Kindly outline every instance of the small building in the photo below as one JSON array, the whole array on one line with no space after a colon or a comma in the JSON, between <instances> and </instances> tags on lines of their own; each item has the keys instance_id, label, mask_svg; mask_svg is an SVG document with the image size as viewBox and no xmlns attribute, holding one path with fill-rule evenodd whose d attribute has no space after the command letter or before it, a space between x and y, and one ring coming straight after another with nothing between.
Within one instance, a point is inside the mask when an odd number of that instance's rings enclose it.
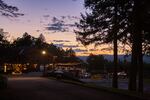
<instances>
[{"instance_id":1,"label":"small building","mask_svg":"<svg viewBox=\"0 0 150 100\"><path fill-rule=\"evenodd\" d=\"M56 64L49 66L48 69L53 70L61 70L71 72L74 76L78 77L82 74L86 72L86 66L85 68L84 64L80 63L56 63Z\"/></svg>"}]
</instances>

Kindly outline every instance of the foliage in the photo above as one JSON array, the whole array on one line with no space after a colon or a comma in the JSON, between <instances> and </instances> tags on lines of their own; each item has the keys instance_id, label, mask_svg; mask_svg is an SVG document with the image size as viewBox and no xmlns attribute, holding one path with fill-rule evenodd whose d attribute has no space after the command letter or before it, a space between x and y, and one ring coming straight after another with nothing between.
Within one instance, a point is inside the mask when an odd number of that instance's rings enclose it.
<instances>
[{"instance_id":1,"label":"foliage","mask_svg":"<svg viewBox=\"0 0 150 100\"><path fill-rule=\"evenodd\" d=\"M126 12L128 9L128 7L126 8L125 6L128 2L129 4L128 0L89 0L85 0L85 7L88 11L85 15L81 14L81 18L82 17L79 23L77 26L79 30L80 31L75 31L77 35L77 40L81 42L82 44L87 45L93 43L96 45L98 45L106 43L112 43L113 41L114 49L114 64L113 83L112 87L116 88L118 87L117 76L117 62L118 58L117 55L118 51L117 40L121 40L123 36L124 37L127 36L128 29L128 25L127 20L126 20L128 16ZM132 5L128 5L126 6L131 6Z\"/></svg>"},{"instance_id":2,"label":"foliage","mask_svg":"<svg viewBox=\"0 0 150 100\"><path fill-rule=\"evenodd\" d=\"M87 60L89 71L102 71L103 73L105 65L107 61L107 59L106 61L102 55L96 55L90 54L87 59Z\"/></svg>"},{"instance_id":3,"label":"foliage","mask_svg":"<svg viewBox=\"0 0 150 100\"><path fill-rule=\"evenodd\" d=\"M56 62L81 62L81 60L78 60L80 59L76 57L75 52L71 49L69 49L65 50L56 46L51 43L51 44L46 43L45 38L41 33L38 38L36 38L32 36L27 33L24 33L22 37L18 37L13 43L9 43L7 40L8 44L4 44L5 42L1 42L3 45L0 50L1 52L0 60L1 58L1 64L6 63L38 63L36 64L43 63L52 63L54 60L54 58ZM46 55L42 55L42 51L44 50L46 51ZM5 36L5 34L2 39L3 40Z\"/></svg>"},{"instance_id":4,"label":"foliage","mask_svg":"<svg viewBox=\"0 0 150 100\"><path fill-rule=\"evenodd\" d=\"M83 61L82 61L77 57L76 57L75 53L72 49L72 48L68 49L65 49L67 50L63 51L61 55L63 55L63 57L61 57L60 56L59 61L64 62L73 62L71 63L78 62L82 62L83 63Z\"/></svg>"},{"instance_id":5,"label":"foliage","mask_svg":"<svg viewBox=\"0 0 150 100\"><path fill-rule=\"evenodd\" d=\"M82 17L79 24L77 22L77 26L79 30L80 31L76 31L77 36L77 40L81 41L84 45L87 45L93 43L97 45L105 43L111 43L113 39L113 34L116 33L117 33L117 39L121 39L124 36L128 36L127 33L129 30L128 16L129 16L127 12L126 11L130 12L129 9L131 5L131 3L127 5L127 3L130 1L126 0L105 0L107 1L101 0L85 0L85 6L88 12L87 11L85 15L81 14L81 18Z\"/></svg>"},{"instance_id":6,"label":"foliage","mask_svg":"<svg viewBox=\"0 0 150 100\"><path fill-rule=\"evenodd\" d=\"M142 78L143 71L142 73L143 68L142 55L142 50L143 48L145 53L149 53L150 47L149 40L150 42L149 33L150 31L148 27L149 27L150 23L149 17L150 17L149 11L150 9L149 4L150 4L149 0L98 0L85 0L85 7L88 11L85 15L81 14L81 19L79 24L77 24L79 31L75 31L77 35L77 40L86 45L93 43L96 45L114 42L114 65L116 66L117 65L116 60L117 62L117 48L116 44L118 39L122 44L125 44L132 45L132 65L130 69L129 90L136 90L136 82L137 72L139 75L138 74L139 85L139 90L141 93L143 87L142 82L143 82ZM115 66L114 70L114 76L116 73L116 67ZM117 77L116 75L114 78Z\"/></svg>"},{"instance_id":7,"label":"foliage","mask_svg":"<svg viewBox=\"0 0 150 100\"><path fill-rule=\"evenodd\" d=\"M13 43L13 45L17 47L23 46L21 47L31 46L33 41L33 37L31 37L28 33L24 33L22 37L20 38L19 36Z\"/></svg>"}]
</instances>

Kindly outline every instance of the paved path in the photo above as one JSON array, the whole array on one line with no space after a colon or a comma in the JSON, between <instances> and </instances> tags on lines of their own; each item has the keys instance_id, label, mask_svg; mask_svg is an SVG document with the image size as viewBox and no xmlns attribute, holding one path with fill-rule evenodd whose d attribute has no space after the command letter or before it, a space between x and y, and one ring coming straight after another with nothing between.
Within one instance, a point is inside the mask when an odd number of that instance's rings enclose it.
<instances>
[{"instance_id":1,"label":"paved path","mask_svg":"<svg viewBox=\"0 0 150 100\"><path fill-rule=\"evenodd\" d=\"M109 93L103 91L99 91L92 89L79 86L71 84L64 83L56 80L51 80L46 78L38 77L17 77L15 78L9 78L8 81L8 89L2 91L1 89L0 94L0 100L137 100L139 99L130 98L125 96L121 96L117 94Z\"/></svg>"}]
</instances>

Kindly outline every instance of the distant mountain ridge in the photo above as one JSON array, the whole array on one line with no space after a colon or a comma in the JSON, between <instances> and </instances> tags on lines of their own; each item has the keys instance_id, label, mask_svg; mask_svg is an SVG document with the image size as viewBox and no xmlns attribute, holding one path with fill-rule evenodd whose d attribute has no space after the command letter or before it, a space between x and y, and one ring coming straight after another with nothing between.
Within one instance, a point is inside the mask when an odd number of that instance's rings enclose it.
<instances>
[{"instance_id":1,"label":"distant mountain ridge","mask_svg":"<svg viewBox=\"0 0 150 100\"><path fill-rule=\"evenodd\" d=\"M131 56L128 56L125 58L124 55L118 55L118 59L121 61L124 61L124 59L128 60L126 61L131 61ZM113 61L113 55L103 55L105 59L107 59L109 61ZM146 63L150 63L150 56L146 56L146 54L143 58L143 61ZM78 58L79 58L85 62L86 62L86 60L88 56L78 56Z\"/></svg>"}]
</instances>

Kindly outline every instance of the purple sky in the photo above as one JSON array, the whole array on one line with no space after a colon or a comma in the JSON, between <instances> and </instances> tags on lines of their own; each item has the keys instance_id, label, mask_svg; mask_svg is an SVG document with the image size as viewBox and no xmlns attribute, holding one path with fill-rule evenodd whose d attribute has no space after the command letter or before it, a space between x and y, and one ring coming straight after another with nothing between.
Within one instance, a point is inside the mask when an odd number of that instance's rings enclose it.
<instances>
[{"instance_id":1,"label":"purple sky","mask_svg":"<svg viewBox=\"0 0 150 100\"><path fill-rule=\"evenodd\" d=\"M85 49L87 49L77 42L76 41L76 36L74 32L73 31L74 28L75 30L74 23L79 21L80 15L80 13L84 13L85 12L84 5L84 0L2 0L8 4L15 6L17 6L19 8L19 12L24 13L25 15L21 17L17 18L8 18L1 16L0 21L0 28L1 28L5 29L3 30L10 33L10 39L12 40L16 38L17 37L22 36L23 33L27 32L32 35L36 37L37 37L42 33L45 37L47 42L52 42L59 46L66 48L72 47L77 53L90 53ZM99 50L93 50L93 52L100 53ZM93 46L92 46L88 49L92 52Z\"/></svg>"},{"instance_id":2,"label":"purple sky","mask_svg":"<svg viewBox=\"0 0 150 100\"><path fill-rule=\"evenodd\" d=\"M12 36L17 37L21 35L25 32L28 32L35 36L39 36L37 35L41 33L45 34L45 32L44 30L47 25L51 23L52 18L55 17L59 19L60 21L62 15L63 16L73 16L80 17L80 13L83 12L84 12L83 1L84 0L3 0L8 4L13 5L18 7L20 10L19 12L26 14L22 17L13 19L12 18L8 18L2 17L0 20L0 28L4 28L4 30L9 32ZM49 32L53 34L53 38L55 36L54 32ZM74 20L74 22L76 21L78 20ZM47 37L46 37L48 41L49 41ZM71 23L73 23L72 21ZM62 34L64 34L63 32ZM69 22L69 19L68 20Z\"/></svg>"}]
</instances>

